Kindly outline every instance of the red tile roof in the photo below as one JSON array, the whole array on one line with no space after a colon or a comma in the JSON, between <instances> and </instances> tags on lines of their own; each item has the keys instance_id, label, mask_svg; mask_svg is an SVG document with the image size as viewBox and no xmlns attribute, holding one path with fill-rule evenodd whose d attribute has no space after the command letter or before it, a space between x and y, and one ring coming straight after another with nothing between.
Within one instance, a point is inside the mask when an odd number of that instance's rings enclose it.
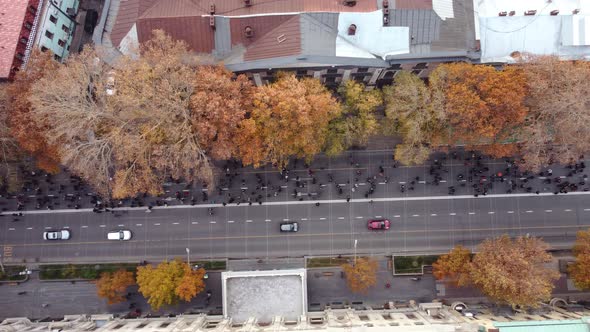
<instances>
[{"instance_id":1,"label":"red tile roof","mask_svg":"<svg viewBox=\"0 0 590 332\"><path fill-rule=\"evenodd\" d=\"M193 51L200 53L210 53L214 48L214 35L213 30L209 24L209 17L193 16L177 17L156 18L140 19L137 23L138 38L140 42L148 40L152 37L152 31L156 29L162 29L173 38L179 40L184 40Z\"/></svg>"},{"instance_id":2,"label":"red tile roof","mask_svg":"<svg viewBox=\"0 0 590 332\"><path fill-rule=\"evenodd\" d=\"M294 16L279 26L267 33L248 47L244 55L244 61L250 61L262 59L295 55L301 53L301 43L300 20L299 16Z\"/></svg>"},{"instance_id":3,"label":"red tile roof","mask_svg":"<svg viewBox=\"0 0 590 332\"><path fill-rule=\"evenodd\" d=\"M193 0L202 5L200 6L208 10L210 2L214 2L216 7L216 15L232 16L277 13L310 12L368 12L377 10L377 0L357 0L356 6L345 6L342 0L251 0L251 6L247 7L244 4L244 0L217 0L213 1L207 0Z\"/></svg>"},{"instance_id":4,"label":"red tile roof","mask_svg":"<svg viewBox=\"0 0 590 332\"><path fill-rule=\"evenodd\" d=\"M395 4L394 8L397 9L433 9L432 2L432 0L395 0Z\"/></svg>"},{"instance_id":5,"label":"red tile roof","mask_svg":"<svg viewBox=\"0 0 590 332\"><path fill-rule=\"evenodd\" d=\"M260 16L239 18L234 18L230 19L231 43L232 47L239 44L246 46L246 47L255 42L272 30L293 17L295 15L268 15L264 16ZM254 36L250 38L245 37L245 28L248 26L254 30Z\"/></svg>"},{"instance_id":6,"label":"red tile roof","mask_svg":"<svg viewBox=\"0 0 590 332\"><path fill-rule=\"evenodd\" d=\"M24 20L27 10L29 0L0 0L0 74L0 78L7 78L10 76L10 72L15 56L15 52L18 44L21 31L23 27Z\"/></svg>"}]
</instances>

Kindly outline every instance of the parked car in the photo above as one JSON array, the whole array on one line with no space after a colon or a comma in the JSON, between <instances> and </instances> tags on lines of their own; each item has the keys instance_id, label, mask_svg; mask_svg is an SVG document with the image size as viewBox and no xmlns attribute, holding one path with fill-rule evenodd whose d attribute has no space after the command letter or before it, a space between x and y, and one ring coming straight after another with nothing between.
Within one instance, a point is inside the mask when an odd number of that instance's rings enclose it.
<instances>
[{"instance_id":1,"label":"parked car","mask_svg":"<svg viewBox=\"0 0 590 332\"><path fill-rule=\"evenodd\" d=\"M61 230L49 231L45 231L43 234L43 239L46 240L66 240L70 239L71 234L69 230L67 229L63 229Z\"/></svg>"},{"instance_id":2,"label":"parked car","mask_svg":"<svg viewBox=\"0 0 590 332\"><path fill-rule=\"evenodd\" d=\"M118 230L116 231L112 231L107 234L107 239L110 240L121 240L126 241L131 239L132 238L132 234L130 230Z\"/></svg>"},{"instance_id":3,"label":"parked car","mask_svg":"<svg viewBox=\"0 0 590 332\"><path fill-rule=\"evenodd\" d=\"M369 230L386 230L390 229L391 222L387 219L371 219L367 221L367 226Z\"/></svg>"},{"instance_id":4,"label":"parked car","mask_svg":"<svg viewBox=\"0 0 590 332\"><path fill-rule=\"evenodd\" d=\"M289 223L281 223L280 226L280 231L283 232L297 232L298 230L298 223L296 222L291 222Z\"/></svg>"}]
</instances>

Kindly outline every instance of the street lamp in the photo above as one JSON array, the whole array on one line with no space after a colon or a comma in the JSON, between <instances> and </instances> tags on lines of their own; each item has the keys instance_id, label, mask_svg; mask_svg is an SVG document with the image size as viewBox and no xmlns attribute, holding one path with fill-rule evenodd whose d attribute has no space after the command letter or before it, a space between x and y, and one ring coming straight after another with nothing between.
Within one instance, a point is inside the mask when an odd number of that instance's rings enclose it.
<instances>
[{"instance_id":1,"label":"street lamp","mask_svg":"<svg viewBox=\"0 0 590 332\"><path fill-rule=\"evenodd\" d=\"M190 250L189 248L185 248L187 255L187 263L190 269Z\"/></svg>"},{"instance_id":2,"label":"street lamp","mask_svg":"<svg viewBox=\"0 0 590 332\"><path fill-rule=\"evenodd\" d=\"M357 254L356 255L357 248L357 244L358 242L356 238L354 241L354 266L356 266L356 262Z\"/></svg>"}]
</instances>

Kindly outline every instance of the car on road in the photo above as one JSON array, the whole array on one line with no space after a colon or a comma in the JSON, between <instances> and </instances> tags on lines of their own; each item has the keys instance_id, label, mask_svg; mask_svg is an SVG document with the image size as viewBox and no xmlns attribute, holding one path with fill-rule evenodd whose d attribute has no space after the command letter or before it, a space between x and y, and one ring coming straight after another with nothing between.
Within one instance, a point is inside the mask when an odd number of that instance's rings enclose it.
<instances>
[{"instance_id":1,"label":"car on road","mask_svg":"<svg viewBox=\"0 0 590 332\"><path fill-rule=\"evenodd\" d=\"M390 229L391 222L387 219L371 219L367 221L367 226L369 230L386 230Z\"/></svg>"},{"instance_id":2,"label":"car on road","mask_svg":"<svg viewBox=\"0 0 590 332\"><path fill-rule=\"evenodd\" d=\"M296 222L291 222L289 223L281 223L280 226L280 231L283 232L297 232L298 230L298 223Z\"/></svg>"},{"instance_id":3,"label":"car on road","mask_svg":"<svg viewBox=\"0 0 590 332\"><path fill-rule=\"evenodd\" d=\"M107 234L107 239L110 240L121 240L126 241L131 239L132 238L132 234L130 230L115 230L117 231L112 231Z\"/></svg>"},{"instance_id":4,"label":"car on road","mask_svg":"<svg viewBox=\"0 0 590 332\"><path fill-rule=\"evenodd\" d=\"M46 231L43 234L43 239L46 240L66 240L70 239L71 234L69 230L67 229L60 229L62 230Z\"/></svg>"}]
</instances>

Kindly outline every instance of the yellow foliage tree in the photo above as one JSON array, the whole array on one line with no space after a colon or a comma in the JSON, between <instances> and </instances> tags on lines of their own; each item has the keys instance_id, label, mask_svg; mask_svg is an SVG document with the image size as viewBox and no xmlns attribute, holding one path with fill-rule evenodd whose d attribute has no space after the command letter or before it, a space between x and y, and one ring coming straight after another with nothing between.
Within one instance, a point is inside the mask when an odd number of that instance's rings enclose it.
<instances>
[{"instance_id":1,"label":"yellow foliage tree","mask_svg":"<svg viewBox=\"0 0 590 332\"><path fill-rule=\"evenodd\" d=\"M590 229L578 231L576 241L573 248L573 252L576 259L574 263L568 267L568 271L574 282L575 286L581 289L590 289Z\"/></svg>"},{"instance_id":2,"label":"yellow foliage tree","mask_svg":"<svg viewBox=\"0 0 590 332\"><path fill-rule=\"evenodd\" d=\"M98 280L96 284L98 297L108 299L108 304L113 304L122 302L125 300L124 296L128 287L135 284L134 273L121 269L114 272L103 272Z\"/></svg>"},{"instance_id":3,"label":"yellow foliage tree","mask_svg":"<svg viewBox=\"0 0 590 332\"><path fill-rule=\"evenodd\" d=\"M548 245L540 239L531 237L518 237L513 241L506 235L496 238L486 240L478 246L478 252L471 263L470 272L470 279L473 285L480 289L483 293L496 302L522 308L533 307L538 307L540 302L549 300L554 286L553 282L560 276L558 272L543 265L551 261L551 255L547 253Z\"/></svg>"},{"instance_id":4,"label":"yellow foliage tree","mask_svg":"<svg viewBox=\"0 0 590 332\"><path fill-rule=\"evenodd\" d=\"M356 263L353 262L342 265L342 268L345 273L347 285L352 292L359 293L366 293L370 287L376 285L376 275L378 267L377 261L371 258L365 257L356 259Z\"/></svg>"},{"instance_id":5,"label":"yellow foliage tree","mask_svg":"<svg viewBox=\"0 0 590 332\"><path fill-rule=\"evenodd\" d=\"M471 263L471 251L461 245L457 245L447 254L441 255L437 261L433 265L433 273L436 279L439 280L445 279L451 284L457 286L465 286L470 283L469 278Z\"/></svg>"},{"instance_id":6,"label":"yellow foliage tree","mask_svg":"<svg viewBox=\"0 0 590 332\"><path fill-rule=\"evenodd\" d=\"M201 268L194 271L185 263L177 259L170 262L162 262L155 268L150 265L139 267L137 269L137 283L139 286L139 291L147 298L150 305L154 310L158 310L164 305L169 305L177 303L179 299L189 301L200 292L204 290L204 283L203 278L205 274L205 270Z\"/></svg>"}]
</instances>

